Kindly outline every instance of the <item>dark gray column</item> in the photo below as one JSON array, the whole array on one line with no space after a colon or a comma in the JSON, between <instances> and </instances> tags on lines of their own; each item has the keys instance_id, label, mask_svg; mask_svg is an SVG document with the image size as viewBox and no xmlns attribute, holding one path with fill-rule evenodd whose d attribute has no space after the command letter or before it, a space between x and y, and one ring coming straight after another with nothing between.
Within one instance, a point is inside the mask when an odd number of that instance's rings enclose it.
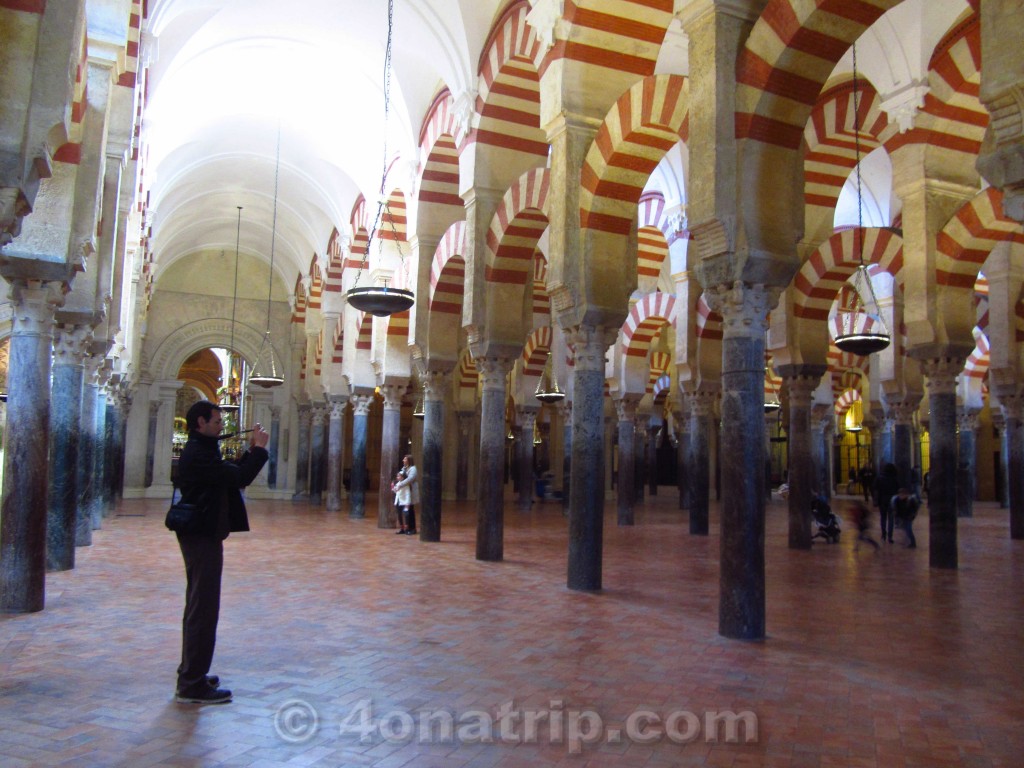
<instances>
[{"instance_id":1,"label":"dark gray column","mask_svg":"<svg viewBox=\"0 0 1024 768\"><path fill-rule=\"evenodd\" d=\"M563 515L568 517L570 508L571 470L571 461L573 440L572 433L572 403L567 396L556 405L563 431L562 470L562 505Z\"/></svg>"},{"instance_id":2,"label":"dark gray column","mask_svg":"<svg viewBox=\"0 0 1024 768\"><path fill-rule=\"evenodd\" d=\"M92 542L92 531L99 526L95 524L93 513L96 492L94 471L95 465L95 453L97 449L96 428L96 405L98 398L98 370L102 360L93 356L85 358L85 365L79 446L78 486L79 490L78 515L76 526L76 546L89 546ZM156 461L156 434L159 430L158 415L160 404L158 400L155 411L151 403L151 422L154 446L152 461L155 473Z\"/></svg>"},{"instance_id":3,"label":"dark gray column","mask_svg":"<svg viewBox=\"0 0 1024 768\"><path fill-rule=\"evenodd\" d=\"M123 378L116 393L115 406L115 449L113 487L113 495L115 504L123 498L125 470L126 446L127 415L130 411L131 398Z\"/></svg>"},{"instance_id":4,"label":"dark gray column","mask_svg":"<svg viewBox=\"0 0 1024 768\"><path fill-rule=\"evenodd\" d=\"M647 451L648 447L649 415L636 415L634 419L634 457L635 461L633 498L632 503L633 508L644 503L645 493L645 482L648 465Z\"/></svg>"},{"instance_id":5,"label":"dark gray column","mask_svg":"<svg viewBox=\"0 0 1024 768\"><path fill-rule=\"evenodd\" d=\"M419 512L419 532L421 541L436 542L441 541L441 523L444 459L445 398L451 386L451 374L446 371L428 371L424 376L423 454L421 472L421 500ZM462 414L459 414L460 437L462 432ZM463 451L460 446L460 457L464 452L468 462L468 451ZM468 442L468 433L461 441Z\"/></svg>"},{"instance_id":6,"label":"dark gray column","mask_svg":"<svg viewBox=\"0 0 1024 768\"><path fill-rule=\"evenodd\" d=\"M482 387L480 433L480 453L478 479L477 512L476 559L486 561L501 561L503 557L504 482L506 378L514 360L504 357L481 357L476 360Z\"/></svg>"},{"instance_id":7,"label":"dark gray column","mask_svg":"<svg viewBox=\"0 0 1024 768\"><path fill-rule=\"evenodd\" d=\"M582 324L568 332L568 340L575 350L572 421L572 458L570 488L570 507L567 587L578 590L599 590L602 586L603 527L605 482L604 469L604 382L605 358L608 348L615 340L616 330Z\"/></svg>"},{"instance_id":8,"label":"dark gray column","mask_svg":"<svg viewBox=\"0 0 1024 768\"><path fill-rule=\"evenodd\" d=\"M621 526L634 526L634 511L636 460L636 430L635 421L638 397L628 395L614 401L618 422L618 459L616 493L617 523Z\"/></svg>"},{"instance_id":9,"label":"dark gray column","mask_svg":"<svg viewBox=\"0 0 1024 768\"><path fill-rule=\"evenodd\" d=\"M929 561L932 568L956 569L958 565L957 526L957 491L956 484L957 450L956 426L957 422L956 393L956 377L963 367L964 360L950 357L925 360L921 365L927 381L930 418L928 519L929 523Z\"/></svg>"},{"instance_id":10,"label":"dark gray column","mask_svg":"<svg viewBox=\"0 0 1024 768\"><path fill-rule=\"evenodd\" d=\"M280 439L281 429L280 424L281 406L270 406L271 415L270 436L268 447L267 480L268 487L272 488L276 488L277 484L278 464L280 445Z\"/></svg>"},{"instance_id":11,"label":"dark gray column","mask_svg":"<svg viewBox=\"0 0 1024 768\"><path fill-rule=\"evenodd\" d=\"M331 398L329 405L328 450L326 507L327 511L339 511L342 507L342 493L343 453L344 437L343 433L344 415L347 399L336 396Z\"/></svg>"},{"instance_id":12,"label":"dark gray column","mask_svg":"<svg viewBox=\"0 0 1024 768\"><path fill-rule=\"evenodd\" d=\"M291 501L307 501L309 497L310 481L310 451L312 408L309 404L300 404L298 408L298 428L296 474L296 487Z\"/></svg>"},{"instance_id":13,"label":"dark gray column","mask_svg":"<svg viewBox=\"0 0 1024 768\"><path fill-rule=\"evenodd\" d=\"M1024 420L1024 397L1014 391L1012 393L996 392L1002 411L1008 468L1006 473L1010 514L1010 534L1012 539L1024 539L1024 430L1021 425Z\"/></svg>"},{"instance_id":14,"label":"dark gray column","mask_svg":"<svg viewBox=\"0 0 1024 768\"><path fill-rule=\"evenodd\" d=\"M5 439L2 509L0 513L0 611L11 613L35 612L44 609L45 595L47 500L49 481L48 451L50 434L50 388L54 309L63 296L60 284L14 278L11 282L9 297L13 307L13 322L9 345L7 417Z\"/></svg>"},{"instance_id":15,"label":"dark gray column","mask_svg":"<svg viewBox=\"0 0 1024 768\"><path fill-rule=\"evenodd\" d=\"M157 435L158 427L158 417L161 404L159 400L154 398L157 389L150 387L150 395L151 399L148 405L148 419L144 484L147 488L153 486ZM80 453L87 450L83 437L80 441ZM83 388L83 411L86 405L84 398L85 391ZM84 386L88 386L86 381Z\"/></svg>"},{"instance_id":16,"label":"dark gray column","mask_svg":"<svg viewBox=\"0 0 1024 768\"><path fill-rule=\"evenodd\" d=\"M812 525L811 502L816 483L813 458L813 440L811 408L813 395L827 366L801 366L780 366L779 373L784 379L788 394L789 425L788 430L788 544L790 549L810 549L812 545Z\"/></svg>"},{"instance_id":17,"label":"dark gray column","mask_svg":"<svg viewBox=\"0 0 1024 768\"><path fill-rule=\"evenodd\" d=\"M106 411L106 418L104 470L104 507L106 516L112 514L116 507L116 483L115 476L119 471L117 436L121 433L122 427L118 419L119 413L119 407L117 401L117 394L112 384L108 383Z\"/></svg>"},{"instance_id":18,"label":"dark gray column","mask_svg":"<svg viewBox=\"0 0 1024 768\"><path fill-rule=\"evenodd\" d=\"M915 485L913 475L914 462L913 453L914 428L913 419L919 404L916 398L892 405L895 423L893 435L893 454L900 486L915 490Z\"/></svg>"},{"instance_id":19,"label":"dark gray column","mask_svg":"<svg viewBox=\"0 0 1024 768\"><path fill-rule=\"evenodd\" d=\"M775 305L777 290L738 282L706 291L709 305L723 316L723 351L720 450L722 489L721 517L719 633L725 637L737 639L762 639L765 635L765 571L764 548L765 522L764 473L764 364L766 320L769 307Z\"/></svg>"},{"instance_id":20,"label":"dark gray column","mask_svg":"<svg viewBox=\"0 0 1024 768\"><path fill-rule=\"evenodd\" d=\"M105 507L105 469L106 447L105 443L106 433L106 397L105 388L110 372L102 367L103 360L101 359L95 405L95 434L93 446L92 495L91 513L93 529L98 531L102 526L102 520L107 514Z\"/></svg>"},{"instance_id":21,"label":"dark gray column","mask_svg":"<svg viewBox=\"0 0 1024 768\"><path fill-rule=\"evenodd\" d=\"M681 390L678 394L679 408L674 412L676 429L676 453L677 481L679 502L678 507L681 511L689 509L691 504L689 483L690 421L689 405L685 394Z\"/></svg>"},{"instance_id":22,"label":"dark gray column","mask_svg":"<svg viewBox=\"0 0 1024 768\"><path fill-rule=\"evenodd\" d=\"M648 494L656 497L658 488L658 462L657 458L658 444L658 439L661 433L661 424L656 424L649 420L648 430L647 449L646 453L647 459L647 467L646 474L648 481Z\"/></svg>"},{"instance_id":23,"label":"dark gray column","mask_svg":"<svg viewBox=\"0 0 1024 768\"><path fill-rule=\"evenodd\" d=\"M515 463L518 480L518 488L517 507L520 512L527 512L531 509L535 486L533 466L534 444L533 445L534 431L539 408L516 406L516 415L521 438L515 444L516 457Z\"/></svg>"},{"instance_id":24,"label":"dark gray column","mask_svg":"<svg viewBox=\"0 0 1024 768\"><path fill-rule=\"evenodd\" d=\"M365 500L367 487L367 450L368 416L370 408L374 398L372 394L366 395L353 395L350 399L353 409L352 462L350 474L349 513L350 518L360 519L365 517Z\"/></svg>"},{"instance_id":25,"label":"dark gray column","mask_svg":"<svg viewBox=\"0 0 1024 768\"><path fill-rule=\"evenodd\" d=\"M878 451L876 455L876 471L880 471L881 467L889 463L894 463L894 455L893 448L895 424L894 419L887 414L879 420L878 437Z\"/></svg>"},{"instance_id":26,"label":"dark gray column","mask_svg":"<svg viewBox=\"0 0 1024 768\"><path fill-rule=\"evenodd\" d=\"M827 498L831 498L828 469L830 445L829 428L834 419L831 405L818 404L811 407L811 442L813 473L812 478L812 490L825 494Z\"/></svg>"},{"instance_id":27,"label":"dark gray column","mask_svg":"<svg viewBox=\"0 0 1024 768\"><path fill-rule=\"evenodd\" d=\"M327 408L321 404L317 404L311 408L310 439L309 478L309 503L314 506L320 506L323 502L324 474L325 461Z\"/></svg>"},{"instance_id":28,"label":"dark gray column","mask_svg":"<svg viewBox=\"0 0 1024 768\"><path fill-rule=\"evenodd\" d=\"M978 424L978 413L972 409L959 408L957 418L958 431L957 462L957 517L973 517L973 503L976 493L976 471L977 467L976 446L976 432Z\"/></svg>"},{"instance_id":29,"label":"dark gray column","mask_svg":"<svg viewBox=\"0 0 1024 768\"><path fill-rule=\"evenodd\" d=\"M688 488L689 512L689 528L691 535L709 535L710 467L710 441L713 424L713 409L718 393L713 391L702 390L684 394L690 417L688 435L688 454L686 471Z\"/></svg>"},{"instance_id":30,"label":"dark gray column","mask_svg":"<svg viewBox=\"0 0 1024 768\"><path fill-rule=\"evenodd\" d=\"M456 499L463 502L469 498L469 464L472 445L472 431L474 412L460 411L456 414L459 434L459 441L456 459L457 463L456 472Z\"/></svg>"},{"instance_id":31,"label":"dark gray column","mask_svg":"<svg viewBox=\"0 0 1024 768\"><path fill-rule=\"evenodd\" d=\"M1004 416L1000 407L993 407L992 413L993 425L997 432L1000 449L999 454L1001 485L997 490L1000 509L1006 509L1010 508L1009 491L1009 451L1008 433Z\"/></svg>"},{"instance_id":32,"label":"dark gray column","mask_svg":"<svg viewBox=\"0 0 1024 768\"><path fill-rule=\"evenodd\" d=\"M384 383L380 388L380 392L384 399L381 444L381 459L379 475L378 516L378 528L396 528L397 518L395 511L394 497L389 489L402 462L400 439L400 412L402 399L407 389L407 383L403 382Z\"/></svg>"},{"instance_id":33,"label":"dark gray column","mask_svg":"<svg viewBox=\"0 0 1024 768\"><path fill-rule=\"evenodd\" d=\"M91 332L87 325L75 324L61 324L54 338L54 357L52 375L50 422L50 489L47 520L47 569L53 571L74 569L78 498L79 441L84 370L83 360L86 344Z\"/></svg>"}]
</instances>

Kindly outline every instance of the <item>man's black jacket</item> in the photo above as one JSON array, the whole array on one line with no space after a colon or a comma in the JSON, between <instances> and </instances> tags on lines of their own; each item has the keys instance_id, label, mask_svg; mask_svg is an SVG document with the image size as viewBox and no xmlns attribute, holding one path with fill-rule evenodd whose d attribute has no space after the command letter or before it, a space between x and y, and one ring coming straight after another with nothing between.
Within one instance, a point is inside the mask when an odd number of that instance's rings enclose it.
<instances>
[{"instance_id":1,"label":"man's black jacket","mask_svg":"<svg viewBox=\"0 0 1024 768\"><path fill-rule=\"evenodd\" d=\"M223 460L217 438L205 436L192 431L178 461L178 484L182 493L181 501L196 504L202 511L206 524L202 533L225 539L229 532L249 531L246 508L240 491L254 480L268 459L268 452L262 447L253 447L237 460L227 461Z\"/></svg>"}]
</instances>

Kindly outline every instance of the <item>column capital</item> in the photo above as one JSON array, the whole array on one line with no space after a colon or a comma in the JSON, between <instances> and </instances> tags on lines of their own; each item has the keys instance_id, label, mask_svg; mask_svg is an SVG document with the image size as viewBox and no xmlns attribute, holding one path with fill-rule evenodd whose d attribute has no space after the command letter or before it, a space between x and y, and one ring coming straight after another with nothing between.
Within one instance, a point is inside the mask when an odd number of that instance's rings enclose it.
<instances>
[{"instance_id":1,"label":"column capital","mask_svg":"<svg viewBox=\"0 0 1024 768\"><path fill-rule=\"evenodd\" d=\"M281 406L275 405L270 405L270 411L272 420L279 420L281 415Z\"/></svg>"},{"instance_id":2,"label":"column capital","mask_svg":"<svg viewBox=\"0 0 1024 768\"><path fill-rule=\"evenodd\" d=\"M451 371L426 371L421 377L423 388L424 400L427 402L434 402L443 401L450 385L451 377Z\"/></svg>"},{"instance_id":3,"label":"column capital","mask_svg":"<svg viewBox=\"0 0 1024 768\"><path fill-rule=\"evenodd\" d=\"M639 397L631 394L628 394L614 400L613 402L619 422L634 422L636 415L639 402Z\"/></svg>"},{"instance_id":4,"label":"column capital","mask_svg":"<svg viewBox=\"0 0 1024 768\"><path fill-rule=\"evenodd\" d=\"M714 406L718 399L719 392L711 390L699 390L695 391L686 391L683 396L685 407L692 416L701 417L711 416L713 413Z\"/></svg>"},{"instance_id":5,"label":"column capital","mask_svg":"<svg viewBox=\"0 0 1024 768\"><path fill-rule=\"evenodd\" d=\"M564 398L556 404L555 407L561 418L565 421L571 419L572 409L572 401L568 398Z\"/></svg>"},{"instance_id":6,"label":"column capital","mask_svg":"<svg viewBox=\"0 0 1024 768\"><path fill-rule=\"evenodd\" d=\"M939 357L922 360L921 367L926 379L929 395L944 395L955 394L957 377L963 368L964 361L958 358L950 357Z\"/></svg>"},{"instance_id":7,"label":"column capital","mask_svg":"<svg viewBox=\"0 0 1024 768\"><path fill-rule=\"evenodd\" d=\"M27 279L15 279L10 284L8 296L11 302L13 314L12 335L33 336L48 336L52 335L56 309L65 301L61 283Z\"/></svg>"},{"instance_id":8,"label":"column capital","mask_svg":"<svg viewBox=\"0 0 1024 768\"><path fill-rule=\"evenodd\" d=\"M821 374L816 376L801 372L783 377L787 390L791 407L810 408L814 393L820 384Z\"/></svg>"},{"instance_id":9,"label":"column capital","mask_svg":"<svg viewBox=\"0 0 1024 768\"><path fill-rule=\"evenodd\" d=\"M347 405L347 401L345 398L335 397L330 399L328 403L329 417L331 421L339 420L343 418L345 409Z\"/></svg>"},{"instance_id":10,"label":"column capital","mask_svg":"<svg viewBox=\"0 0 1024 768\"><path fill-rule=\"evenodd\" d=\"M896 425L906 426L913 425L914 417L918 409L920 400L917 398L909 398L901 401L887 402L887 408L889 413Z\"/></svg>"},{"instance_id":11,"label":"column capital","mask_svg":"<svg viewBox=\"0 0 1024 768\"><path fill-rule=\"evenodd\" d=\"M327 415L327 409L325 405L321 404L316 404L311 407L311 424L315 427L322 427L325 423Z\"/></svg>"},{"instance_id":12,"label":"column capital","mask_svg":"<svg viewBox=\"0 0 1024 768\"><path fill-rule=\"evenodd\" d=\"M480 376L483 390L488 391L505 391L506 383L506 378L514 363L513 358L507 357L483 356L475 359L475 363Z\"/></svg>"},{"instance_id":13,"label":"column capital","mask_svg":"<svg viewBox=\"0 0 1024 768\"><path fill-rule=\"evenodd\" d=\"M308 404L303 404L298 406L298 418L300 426L308 427L310 425L312 417L312 406Z\"/></svg>"},{"instance_id":14,"label":"column capital","mask_svg":"<svg viewBox=\"0 0 1024 768\"><path fill-rule=\"evenodd\" d=\"M367 416L374 399L374 396L370 394L358 394L350 396L350 402L353 407L353 412L354 416Z\"/></svg>"},{"instance_id":15,"label":"column capital","mask_svg":"<svg viewBox=\"0 0 1024 768\"><path fill-rule=\"evenodd\" d=\"M608 328L586 324L581 324L568 329L565 334L567 342L573 350L576 370L585 371L599 371L603 373L605 369L605 358L608 350L615 341L617 334L617 329Z\"/></svg>"},{"instance_id":16,"label":"column capital","mask_svg":"<svg viewBox=\"0 0 1024 768\"><path fill-rule=\"evenodd\" d=\"M778 302L781 291L780 287L736 281L731 284L725 284L714 286L706 290L704 294L710 308L720 314L723 319L723 335L727 338L752 338L763 339L767 328L767 314Z\"/></svg>"},{"instance_id":17,"label":"column capital","mask_svg":"<svg viewBox=\"0 0 1024 768\"><path fill-rule=\"evenodd\" d=\"M962 407L957 408L957 426L962 431L969 431L973 432L978 429L979 413L975 410Z\"/></svg>"},{"instance_id":18,"label":"column capital","mask_svg":"<svg viewBox=\"0 0 1024 768\"><path fill-rule=\"evenodd\" d=\"M523 406L515 406L516 420L522 428L532 427L536 420L539 412L539 408Z\"/></svg>"},{"instance_id":19,"label":"column capital","mask_svg":"<svg viewBox=\"0 0 1024 768\"><path fill-rule=\"evenodd\" d=\"M400 409L403 398L408 388L407 383L392 382L383 384L379 387L380 393L384 399L384 409L393 411Z\"/></svg>"},{"instance_id":20,"label":"column capital","mask_svg":"<svg viewBox=\"0 0 1024 768\"><path fill-rule=\"evenodd\" d=\"M86 348L92 333L90 326L60 324L56 326L54 336L54 347L53 352L55 365L76 366L80 367L84 366L84 359L86 352Z\"/></svg>"}]
</instances>

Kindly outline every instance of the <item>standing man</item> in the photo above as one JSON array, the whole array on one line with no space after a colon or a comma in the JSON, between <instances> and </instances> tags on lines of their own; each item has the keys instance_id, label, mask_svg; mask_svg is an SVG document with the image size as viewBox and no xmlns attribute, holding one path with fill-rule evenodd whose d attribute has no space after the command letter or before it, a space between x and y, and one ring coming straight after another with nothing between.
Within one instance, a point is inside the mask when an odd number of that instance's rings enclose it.
<instances>
[{"instance_id":1,"label":"standing man","mask_svg":"<svg viewBox=\"0 0 1024 768\"><path fill-rule=\"evenodd\" d=\"M232 532L249 531L247 514L241 490L254 480L268 458L266 447L270 435L257 423L253 429L249 448L237 461L222 460L218 439L222 428L222 416L218 405L205 400L195 403L187 412L186 421L189 437L180 457L178 477L183 502L196 504L205 522L204 530L197 533L176 533L184 560L187 580L182 637L182 657L177 672L176 700L183 703L218 704L231 702L231 690L219 689L219 677L209 675L214 652L219 611L223 560L223 540Z\"/></svg>"}]
</instances>

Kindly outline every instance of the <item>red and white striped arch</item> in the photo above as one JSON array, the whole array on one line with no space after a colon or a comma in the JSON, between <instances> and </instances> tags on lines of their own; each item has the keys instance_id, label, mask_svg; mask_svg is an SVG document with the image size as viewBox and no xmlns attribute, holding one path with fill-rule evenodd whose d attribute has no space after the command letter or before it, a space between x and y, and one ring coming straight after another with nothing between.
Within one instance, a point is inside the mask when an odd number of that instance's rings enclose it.
<instances>
[{"instance_id":1,"label":"red and white striped arch","mask_svg":"<svg viewBox=\"0 0 1024 768\"><path fill-rule=\"evenodd\" d=\"M316 254L312 256L309 268L310 287L307 300L307 307L310 309L320 309L322 304L323 280L321 270L319 266Z\"/></svg>"},{"instance_id":2,"label":"red and white striped arch","mask_svg":"<svg viewBox=\"0 0 1024 768\"><path fill-rule=\"evenodd\" d=\"M424 159L419 185L418 200L420 205L443 206L454 209L450 215L455 218L462 214L464 203L459 194L459 154L455 139L458 131L457 123L452 113L454 105L450 92L445 88L436 97L429 110L421 132L419 149L420 157Z\"/></svg>"},{"instance_id":3,"label":"red and white striped arch","mask_svg":"<svg viewBox=\"0 0 1024 768\"><path fill-rule=\"evenodd\" d=\"M696 330L695 334L697 338L712 340L721 340L723 337L723 325L722 317L711 309L704 295L701 295L697 301L696 312Z\"/></svg>"},{"instance_id":4,"label":"red and white striped arch","mask_svg":"<svg viewBox=\"0 0 1024 768\"><path fill-rule=\"evenodd\" d=\"M979 100L981 53L980 18L976 12L948 34L934 50L929 65L929 90L912 130L902 134L895 135L887 144L891 151L905 144L925 144L943 151L942 162L948 165L951 161L951 156L960 155L960 164L973 169L975 159L980 152L985 130L989 121L989 114Z\"/></svg>"},{"instance_id":5,"label":"red and white striped arch","mask_svg":"<svg viewBox=\"0 0 1024 768\"><path fill-rule=\"evenodd\" d=\"M845 413L854 402L862 402L861 393L856 389L843 387L843 389L837 398L834 407L836 415L841 415ZM859 387L859 382L856 383Z\"/></svg>"},{"instance_id":6,"label":"red and white striped arch","mask_svg":"<svg viewBox=\"0 0 1024 768\"><path fill-rule=\"evenodd\" d=\"M899 4L901 0L768 0L737 61L736 137L794 150L799 149L811 111L825 83L839 60L861 34L889 9Z\"/></svg>"},{"instance_id":7,"label":"red and white striped arch","mask_svg":"<svg viewBox=\"0 0 1024 768\"><path fill-rule=\"evenodd\" d=\"M533 274L534 256L539 239L548 225L549 201L549 173L547 169L539 168L525 173L506 193L496 212L487 235L487 261L484 278L489 282L518 285L524 285Z\"/></svg>"},{"instance_id":8,"label":"red and white striped arch","mask_svg":"<svg viewBox=\"0 0 1024 768\"><path fill-rule=\"evenodd\" d=\"M553 337L553 330L551 326L545 325L537 328L529 335L523 349L522 358L523 362L522 369L522 375L527 378L539 378L543 372L552 343Z\"/></svg>"},{"instance_id":9,"label":"red and white striped arch","mask_svg":"<svg viewBox=\"0 0 1024 768\"><path fill-rule=\"evenodd\" d=\"M539 72L544 50L527 18L530 6L526 0L518 0L507 7L493 27L481 58L475 108L480 117L479 125L470 132L466 141L508 149L542 158L547 157L548 145L540 126L540 101Z\"/></svg>"},{"instance_id":10,"label":"red and white striped arch","mask_svg":"<svg viewBox=\"0 0 1024 768\"><path fill-rule=\"evenodd\" d=\"M459 362L457 371L457 377L458 387L462 390L476 390L478 385L479 375L473 358L468 348L462 352Z\"/></svg>"},{"instance_id":11,"label":"red and white striped arch","mask_svg":"<svg viewBox=\"0 0 1024 768\"><path fill-rule=\"evenodd\" d=\"M852 228L837 232L818 248L803 265L794 279L794 314L799 317L821 320L826 320L838 292L860 264L856 241L859 236L864 237L863 254L865 264L871 264L893 276L902 291L901 272L903 255L901 238L890 230L881 228Z\"/></svg>"},{"instance_id":12,"label":"red and white striped arch","mask_svg":"<svg viewBox=\"0 0 1024 768\"><path fill-rule=\"evenodd\" d=\"M976 344L975 348L965 363L963 374L971 378L984 379L989 370L990 362L990 345L987 336L978 329L975 329L974 337Z\"/></svg>"},{"instance_id":13,"label":"red and white striped arch","mask_svg":"<svg viewBox=\"0 0 1024 768\"><path fill-rule=\"evenodd\" d=\"M137 76L139 69L139 58L141 35L141 29L144 11L143 0L132 0L129 15L129 20L125 50L124 72L119 72L117 85L134 89L137 81Z\"/></svg>"},{"instance_id":14,"label":"red and white striped arch","mask_svg":"<svg viewBox=\"0 0 1024 768\"><path fill-rule=\"evenodd\" d=\"M995 187L988 187L959 209L938 235L936 241L938 256L936 266L936 280L939 285L969 288L974 288L982 265L996 243L1004 240L1016 243L1024 243L1024 231L1019 223L1008 218L1003 213L1002 202L1003 192Z\"/></svg>"},{"instance_id":15,"label":"red and white striped arch","mask_svg":"<svg viewBox=\"0 0 1024 768\"><path fill-rule=\"evenodd\" d=\"M327 266L324 284L324 288L327 292L338 293L342 291L342 275L344 267L342 241L339 231L335 227L331 233L326 249L327 259Z\"/></svg>"},{"instance_id":16,"label":"red and white striped arch","mask_svg":"<svg viewBox=\"0 0 1024 768\"><path fill-rule=\"evenodd\" d=\"M365 312L358 312L356 321L357 337L355 347L357 351L364 351L369 352L372 347L373 316Z\"/></svg>"},{"instance_id":17,"label":"red and white striped arch","mask_svg":"<svg viewBox=\"0 0 1024 768\"><path fill-rule=\"evenodd\" d=\"M53 160L57 162L78 165L82 158L83 123L87 105L87 52L86 31L83 27L80 43L79 56L73 85L71 111L66 143L57 148L53 155Z\"/></svg>"},{"instance_id":18,"label":"red and white striped arch","mask_svg":"<svg viewBox=\"0 0 1024 768\"><path fill-rule=\"evenodd\" d=\"M639 202L638 223L638 252L637 271L638 277L659 278L662 266L669 256L668 243L665 232L668 227L665 215L665 201L661 192L649 192L642 195Z\"/></svg>"},{"instance_id":19,"label":"red and white striped arch","mask_svg":"<svg viewBox=\"0 0 1024 768\"><path fill-rule=\"evenodd\" d=\"M386 240L403 242L407 241L407 216L405 196L401 189L395 188L389 194L387 204L381 214L381 221L376 235L381 241Z\"/></svg>"},{"instance_id":20,"label":"red and white striped arch","mask_svg":"<svg viewBox=\"0 0 1024 768\"><path fill-rule=\"evenodd\" d=\"M814 107L804 133L808 149L804 160L805 204L832 210L836 207L840 193L849 175L856 166L857 158L856 148L855 111L859 114L861 157L865 156L879 145L879 136L887 125L887 118L880 108L878 96L870 83L859 79L857 100L860 110L855 110L852 80L834 87L823 93Z\"/></svg>"},{"instance_id":21,"label":"red and white striped arch","mask_svg":"<svg viewBox=\"0 0 1024 768\"><path fill-rule=\"evenodd\" d=\"M585 228L622 235L629 233L643 189L652 173L666 153L678 142L686 140L688 132L688 99L685 89L685 78L675 75L658 75L644 78L623 94L598 131L585 159L581 179L581 225Z\"/></svg>"},{"instance_id":22,"label":"red and white striped arch","mask_svg":"<svg viewBox=\"0 0 1024 768\"><path fill-rule=\"evenodd\" d=\"M983 332L987 329L989 321L989 280L980 272L978 278L975 284L975 292L974 296L976 308L976 324Z\"/></svg>"},{"instance_id":23,"label":"red and white striped arch","mask_svg":"<svg viewBox=\"0 0 1024 768\"><path fill-rule=\"evenodd\" d=\"M551 311L550 297L546 287L547 271L547 261L542 251L538 248L535 252L534 261L534 267L532 301L532 312L535 324L545 324L550 317Z\"/></svg>"},{"instance_id":24,"label":"red and white striped arch","mask_svg":"<svg viewBox=\"0 0 1024 768\"><path fill-rule=\"evenodd\" d=\"M343 363L343 341L344 315L339 314L332 335L332 356L331 361L334 365Z\"/></svg>"},{"instance_id":25,"label":"red and white striped arch","mask_svg":"<svg viewBox=\"0 0 1024 768\"><path fill-rule=\"evenodd\" d=\"M369 231L372 225L370 218L371 214L368 208L367 202L363 196L359 195L353 207L350 217L350 224L353 234L353 238L350 248L350 255L343 263L343 271L351 269L357 270L362 267L367 254Z\"/></svg>"},{"instance_id":26,"label":"red and white striped arch","mask_svg":"<svg viewBox=\"0 0 1024 768\"><path fill-rule=\"evenodd\" d=\"M295 303L292 316L292 322L298 324L305 324L307 300L305 288L301 276L297 276L294 289Z\"/></svg>"},{"instance_id":27,"label":"red and white striped arch","mask_svg":"<svg viewBox=\"0 0 1024 768\"><path fill-rule=\"evenodd\" d=\"M560 58L643 76L652 74L669 25L672 21L674 4L673 0L578 0L565 3L563 17L568 26L567 39L559 40L546 53L541 72Z\"/></svg>"},{"instance_id":28,"label":"red and white striped arch","mask_svg":"<svg viewBox=\"0 0 1024 768\"><path fill-rule=\"evenodd\" d=\"M647 357L651 342L665 324L677 326L677 313L675 296L658 291L646 295L631 308L622 328L623 340L626 355L636 357Z\"/></svg>"},{"instance_id":29,"label":"red and white striped arch","mask_svg":"<svg viewBox=\"0 0 1024 768\"><path fill-rule=\"evenodd\" d=\"M461 314L463 300L465 275L466 229L465 221L460 220L450 226L437 246L431 266L429 295L430 311L445 314Z\"/></svg>"},{"instance_id":30,"label":"red and white striped arch","mask_svg":"<svg viewBox=\"0 0 1024 768\"><path fill-rule=\"evenodd\" d=\"M324 342L324 333L322 328L320 332L317 336L317 341L315 346L314 369L314 375L318 377L322 376L322 366Z\"/></svg>"},{"instance_id":31,"label":"red and white striped arch","mask_svg":"<svg viewBox=\"0 0 1024 768\"><path fill-rule=\"evenodd\" d=\"M671 355L664 352L652 352L649 359L650 373L646 393L651 394L656 396L656 387L658 382L669 378L668 372L671 361Z\"/></svg>"},{"instance_id":32,"label":"red and white striped arch","mask_svg":"<svg viewBox=\"0 0 1024 768\"><path fill-rule=\"evenodd\" d=\"M663 374L655 380L649 390L655 402L659 401L671 394L671 377L667 374Z\"/></svg>"}]
</instances>

